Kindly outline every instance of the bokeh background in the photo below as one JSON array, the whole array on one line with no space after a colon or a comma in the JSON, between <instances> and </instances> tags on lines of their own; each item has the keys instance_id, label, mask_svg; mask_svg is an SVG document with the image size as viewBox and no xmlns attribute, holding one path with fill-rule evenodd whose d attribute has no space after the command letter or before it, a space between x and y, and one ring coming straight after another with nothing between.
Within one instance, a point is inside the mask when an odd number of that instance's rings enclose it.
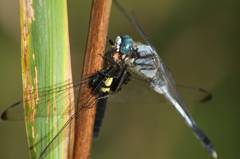
<instances>
[{"instance_id":1,"label":"bokeh background","mask_svg":"<svg viewBox=\"0 0 240 159\"><path fill-rule=\"evenodd\" d=\"M240 137L240 128L239 124L240 118L239 84L240 80L240 39L240 2L236 0L179 0L150 0L146 1L140 0L120 0L129 11L133 11L156 48L159 54L171 70L177 83L204 87L213 93L213 100L204 104L190 102L189 109L200 127L208 134L217 150L220 159L240 159L239 147ZM94 141L92 152L92 159L160 159L197 159L210 158L207 153L192 134L191 130L188 128L170 105L161 103L159 95L150 90L143 82L135 81L130 83L118 94L110 99L100 138ZM22 97L21 76L19 16L18 0L0 0L0 7L0 110ZM82 60L86 39L91 1L68 0L71 51L74 79L78 79L82 64ZM0 124L0 159L28 159L28 154L25 131L23 122L5 122ZM113 38L120 34L129 34L139 41L142 40L126 19L113 6L109 29L109 37ZM193 93L189 93L190 98Z\"/></svg>"}]
</instances>

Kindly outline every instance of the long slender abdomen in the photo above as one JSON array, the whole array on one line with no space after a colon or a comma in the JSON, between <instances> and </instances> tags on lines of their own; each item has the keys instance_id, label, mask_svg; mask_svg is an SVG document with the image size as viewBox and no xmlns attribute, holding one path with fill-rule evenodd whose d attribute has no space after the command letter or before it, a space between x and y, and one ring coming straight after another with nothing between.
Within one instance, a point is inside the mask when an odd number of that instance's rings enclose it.
<instances>
[{"instance_id":1,"label":"long slender abdomen","mask_svg":"<svg viewBox=\"0 0 240 159\"><path fill-rule=\"evenodd\" d=\"M93 134L94 138L98 137L100 132L100 128L101 128L105 112L107 103L107 99L109 98L101 98L103 99L99 99L97 103L96 112L95 118L94 129Z\"/></svg>"}]
</instances>

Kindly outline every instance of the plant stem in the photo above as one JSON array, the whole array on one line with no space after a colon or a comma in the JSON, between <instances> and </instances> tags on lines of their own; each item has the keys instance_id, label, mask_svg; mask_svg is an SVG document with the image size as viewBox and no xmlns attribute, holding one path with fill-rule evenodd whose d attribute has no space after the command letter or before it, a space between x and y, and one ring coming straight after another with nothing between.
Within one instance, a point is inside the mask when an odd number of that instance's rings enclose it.
<instances>
[{"instance_id":1,"label":"plant stem","mask_svg":"<svg viewBox=\"0 0 240 159\"><path fill-rule=\"evenodd\" d=\"M90 74L95 73L102 68L103 58L99 55L104 55L105 50L106 40L108 30L108 26L112 1L113 0L93 0L92 5L89 30L88 39L85 54L83 71L82 74L82 78ZM90 89L85 87L80 89L79 93L78 106L77 110L78 110L80 114L78 119L76 119L75 139L74 150L74 159L88 159L90 155L90 150L92 141L94 120L95 120L96 105L93 102L91 106L87 106L92 108L83 109L80 108L85 106L81 104L89 102L89 98L95 98L91 93Z\"/></svg>"}]
</instances>

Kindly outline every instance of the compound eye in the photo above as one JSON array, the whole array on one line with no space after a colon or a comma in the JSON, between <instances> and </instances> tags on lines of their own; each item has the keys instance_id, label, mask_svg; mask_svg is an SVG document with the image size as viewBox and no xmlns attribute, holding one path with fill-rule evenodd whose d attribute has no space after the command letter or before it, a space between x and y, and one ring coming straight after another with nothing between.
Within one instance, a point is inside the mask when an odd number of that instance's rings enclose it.
<instances>
[{"instance_id":1,"label":"compound eye","mask_svg":"<svg viewBox=\"0 0 240 159\"><path fill-rule=\"evenodd\" d=\"M132 52L132 48L133 50L132 46L133 47L132 41L128 40L130 39L125 39L122 43L120 48L120 52L123 54L131 54Z\"/></svg>"}]
</instances>

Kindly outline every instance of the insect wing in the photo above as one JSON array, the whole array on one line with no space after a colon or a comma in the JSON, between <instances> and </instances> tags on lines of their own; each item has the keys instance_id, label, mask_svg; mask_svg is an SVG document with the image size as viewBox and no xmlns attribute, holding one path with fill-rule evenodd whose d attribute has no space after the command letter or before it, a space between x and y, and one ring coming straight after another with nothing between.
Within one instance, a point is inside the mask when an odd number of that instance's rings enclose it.
<instances>
[{"instance_id":1,"label":"insect wing","mask_svg":"<svg viewBox=\"0 0 240 159\"><path fill-rule=\"evenodd\" d=\"M38 91L38 96L35 96L33 92L34 92L37 90L30 90L27 92L26 93L27 96L32 98L29 98L25 99L25 103L26 102L33 100L39 99L38 102L39 107L38 110L37 118L42 118L46 117L46 113L43 110L45 109L40 107L45 105L43 104L46 102L45 97L50 96L48 99L49 101L52 97L51 96L52 94L56 94L56 102L59 100L66 98L69 94L65 90L72 89L74 90L74 94L77 94L80 87L84 85L88 85L88 84L92 77L92 75L85 78L80 81L74 82L75 83L67 82L59 83L51 87L49 87L39 88L37 91ZM4 121L14 121L23 120L23 100L20 100L8 106L1 112L1 120ZM63 113L62 115L64 116L65 114ZM65 103L60 103L63 104L67 104ZM70 101L73 102L75 101Z\"/></svg>"},{"instance_id":2,"label":"insect wing","mask_svg":"<svg viewBox=\"0 0 240 159\"><path fill-rule=\"evenodd\" d=\"M213 95L207 90L201 87L189 86L187 85L177 84L177 89L180 93L182 95L183 99L187 101L187 103L200 104L204 104L211 101L213 97Z\"/></svg>"}]
</instances>

